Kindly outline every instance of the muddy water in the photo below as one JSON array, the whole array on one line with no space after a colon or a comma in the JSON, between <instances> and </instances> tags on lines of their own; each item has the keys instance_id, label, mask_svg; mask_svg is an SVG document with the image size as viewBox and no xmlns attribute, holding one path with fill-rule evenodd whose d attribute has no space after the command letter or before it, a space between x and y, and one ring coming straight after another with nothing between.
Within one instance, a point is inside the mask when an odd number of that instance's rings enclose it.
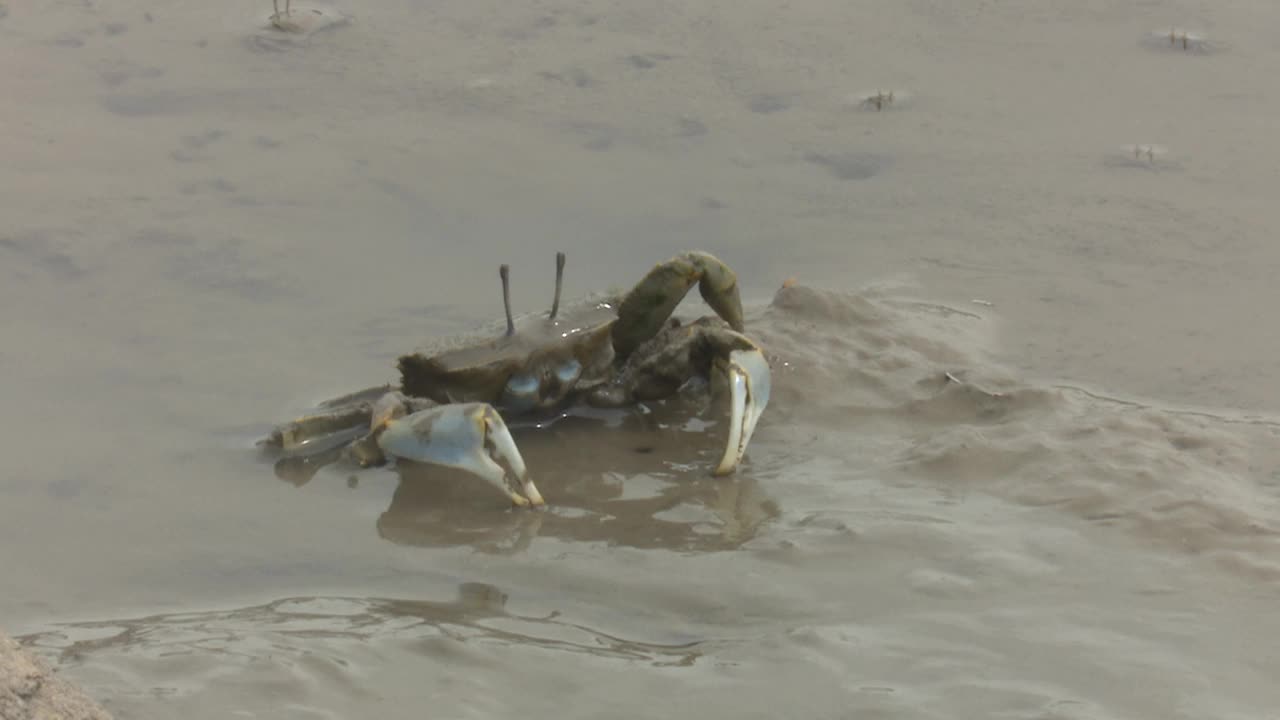
<instances>
[{"instance_id":1,"label":"muddy water","mask_svg":"<svg viewBox=\"0 0 1280 720\"><path fill-rule=\"evenodd\" d=\"M269 32L267 2L14 2L0 2L0 170L5 469L0 475L0 620L125 718L506 716L510 715L1018 717L1261 717L1280 704L1274 676L1280 562L1276 448L1280 336L1267 330L1280 210L1273 201L1278 10L1268 4L1066 7L1058 3L603 3L388 2L296 5L310 34ZM417 469L278 476L251 448L266 427L325 397L385 380L398 351L493 320L499 307L494 264L512 263L516 304L529 311L549 302L553 251L568 251L570 292L626 286L653 262L690 246L714 251L739 269L753 332L774 356L776 393L740 473L713 481L716 435L689 406L675 403L605 424L577 418L517 438L553 510L516 514L464 479ZM1189 27L1187 49L1157 33Z\"/></svg>"}]
</instances>

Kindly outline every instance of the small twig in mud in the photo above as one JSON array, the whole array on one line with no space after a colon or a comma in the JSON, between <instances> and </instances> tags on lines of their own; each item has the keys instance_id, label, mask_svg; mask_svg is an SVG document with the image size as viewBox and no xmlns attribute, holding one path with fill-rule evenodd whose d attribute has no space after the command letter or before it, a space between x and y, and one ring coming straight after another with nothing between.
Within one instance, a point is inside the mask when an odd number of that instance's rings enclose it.
<instances>
[{"instance_id":1,"label":"small twig in mud","mask_svg":"<svg viewBox=\"0 0 1280 720\"><path fill-rule=\"evenodd\" d=\"M862 103L864 107L874 107L876 111L882 111L885 107L893 105L894 100L894 92L890 90L887 94L882 91L877 91L875 94L865 98Z\"/></svg>"}]
</instances>

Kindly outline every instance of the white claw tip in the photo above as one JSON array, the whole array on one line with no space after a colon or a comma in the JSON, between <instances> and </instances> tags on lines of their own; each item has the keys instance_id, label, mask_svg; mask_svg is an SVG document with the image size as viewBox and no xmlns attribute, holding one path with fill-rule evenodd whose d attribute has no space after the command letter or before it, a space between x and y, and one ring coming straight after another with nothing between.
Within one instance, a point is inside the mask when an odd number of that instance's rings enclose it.
<instances>
[{"instance_id":1,"label":"white claw tip","mask_svg":"<svg viewBox=\"0 0 1280 720\"><path fill-rule=\"evenodd\" d=\"M523 484L522 488L527 498L534 507L542 507L547 504L532 481L527 479Z\"/></svg>"},{"instance_id":2,"label":"white claw tip","mask_svg":"<svg viewBox=\"0 0 1280 720\"><path fill-rule=\"evenodd\" d=\"M713 475L720 476L732 473L744 455L758 420L768 403L771 390L771 375L768 363L758 350L735 351L730 354L729 373L731 396L730 424L728 441L723 456Z\"/></svg>"}]
</instances>

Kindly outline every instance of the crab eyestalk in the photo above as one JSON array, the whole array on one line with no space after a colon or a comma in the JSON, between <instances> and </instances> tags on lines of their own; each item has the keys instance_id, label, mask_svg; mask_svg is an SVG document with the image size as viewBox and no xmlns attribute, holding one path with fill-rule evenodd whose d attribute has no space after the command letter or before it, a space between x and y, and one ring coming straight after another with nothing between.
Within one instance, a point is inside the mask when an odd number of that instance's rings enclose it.
<instances>
[{"instance_id":1,"label":"crab eyestalk","mask_svg":"<svg viewBox=\"0 0 1280 720\"><path fill-rule=\"evenodd\" d=\"M721 361L721 370L727 374L730 393L730 404L729 433L724 455L713 473L718 476L730 474L734 471L744 455L757 423L768 403L771 390L771 375L768 362L758 349L732 351L726 360Z\"/></svg>"},{"instance_id":2,"label":"crab eyestalk","mask_svg":"<svg viewBox=\"0 0 1280 720\"><path fill-rule=\"evenodd\" d=\"M555 288L553 302L549 316L549 320L555 320L557 316L560 303L564 270L566 262L566 256L564 252L557 252L556 257L556 267Z\"/></svg>"},{"instance_id":3,"label":"crab eyestalk","mask_svg":"<svg viewBox=\"0 0 1280 720\"><path fill-rule=\"evenodd\" d=\"M510 336L514 334L515 330L510 300L510 287L509 276L510 272L508 264L501 264L499 271L503 294L503 301L504 309L507 325L506 335Z\"/></svg>"},{"instance_id":4,"label":"crab eyestalk","mask_svg":"<svg viewBox=\"0 0 1280 720\"><path fill-rule=\"evenodd\" d=\"M377 440L380 448L388 455L413 461L455 468L477 475L501 491L516 505L521 507L545 505L545 501L536 487L508 429L497 411L487 403L466 403L439 406L389 421ZM504 461L509 469L505 468L497 461Z\"/></svg>"}]
</instances>

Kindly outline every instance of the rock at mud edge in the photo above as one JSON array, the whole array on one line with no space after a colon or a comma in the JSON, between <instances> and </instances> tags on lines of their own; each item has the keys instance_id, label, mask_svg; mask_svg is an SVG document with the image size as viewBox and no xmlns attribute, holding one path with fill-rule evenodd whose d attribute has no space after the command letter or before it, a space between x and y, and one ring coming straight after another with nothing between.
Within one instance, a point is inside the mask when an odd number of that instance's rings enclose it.
<instances>
[{"instance_id":1,"label":"rock at mud edge","mask_svg":"<svg viewBox=\"0 0 1280 720\"><path fill-rule=\"evenodd\" d=\"M42 661L19 646L17 642L0 632L0 720L112 720L106 711L80 691L57 677Z\"/></svg>"}]
</instances>

